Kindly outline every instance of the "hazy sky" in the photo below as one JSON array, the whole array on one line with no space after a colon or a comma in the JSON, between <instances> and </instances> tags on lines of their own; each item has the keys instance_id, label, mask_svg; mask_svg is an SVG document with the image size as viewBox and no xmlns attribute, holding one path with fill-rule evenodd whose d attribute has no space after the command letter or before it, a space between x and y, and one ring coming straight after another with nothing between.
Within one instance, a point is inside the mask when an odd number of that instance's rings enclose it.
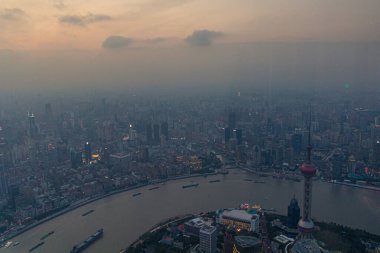
<instances>
[{"instance_id":1,"label":"hazy sky","mask_svg":"<svg viewBox=\"0 0 380 253\"><path fill-rule=\"evenodd\" d=\"M233 82L249 83L254 80L251 75L252 69L247 68L246 64L259 66L252 71L261 75L260 82L270 77L278 79L272 62L290 62L289 71L298 72L295 68L301 64L305 55L310 56L313 67L319 71L321 66L315 66L316 62L324 63L325 58L335 51L330 44L352 43L338 54L337 64L344 63L348 59L352 68L362 61L375 70L379 67L379 48L376 42L380 42L380 0L374 0L166 0L1 0L0 8L0 87L55 87L83 85L103 85L131 83L136 84L194 82L202 81L206 83ZM277 46L278 42L297 43L330 43L327 49L321 44L310 48L314 53L301 54L298 46L283 47L279 51ZM262 48L250 45L257 42L264 43L272 43L272 48ZM371 43L369 51L364 48L363 43ZM376 78L376 73L370 73Z\"/></svg>"}]
</instances>

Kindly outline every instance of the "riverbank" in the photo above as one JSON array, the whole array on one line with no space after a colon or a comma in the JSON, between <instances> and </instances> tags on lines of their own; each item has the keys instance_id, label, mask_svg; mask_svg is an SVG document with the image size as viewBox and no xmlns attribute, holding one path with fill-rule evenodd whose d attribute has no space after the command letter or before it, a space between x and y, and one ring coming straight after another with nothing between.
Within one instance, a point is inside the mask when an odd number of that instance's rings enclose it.
<instances>
[{"instance_id":1,"label":"riverbank","mask_svg":"<svg viewBox=\"0 0 380 253\"><path fill-rule=\"evenodd\" d=\"M360 185L352 183L335 181L327 181L323 180L321 181L326 182L332 184L336 184L345 186L350 187L358 188L363 189L375 191L379 191L380 193L380 189L379 187L364 185ZM269 176L273 176L273 173L269 172L258 172L247 168L241 167L239 167L239 169L255 175L269 177ZM317 179L314 180L318 180L318 177ZM302 177L302 175L299 176ZM285 179L287 179L286 177Z\"/></svg>"},{"instance_id":2,"label":"riverbank","mask_svg":"<svg viewBox=\"0 0 380 253\"><path fill-rule=\"evenodd\" d=\"M105 198L121 193L145 187L149 185L153 185L159 183L165 183L171 181L180 180L189 178L204 177L221 174L219 173L206 173L204 174L197 174L181 176L177 177L173 177L161 180L137 185L121 189L116 190L106 193L94 196L72 203L66 208L43 219L33 223L15 232L4 237L3 242L7 241L28 231L42 224L60 216L86 205L99 200Z\"/></svg>"},{"instance_id":3,"label":"riverbank","mask_svg":"<svg viewBox=\"0 0 380 253\"><path fill-rule=\"evenodd\" d=\"M361 185L350 183L344 182L332 181L328 181L328 183L342 185L350 187L365 189L375 191L379 191L380 193L380 188L371 186Z\"/></svg>"},{"instance_id":4,"label":"riverbank","mask_svg":"<svg viewBox=\"0 0 380 253\"><path fill-rule=\"evenodd\" d=\"M150 229L170 217L175 217L184 214L197 214L225 207L233 207L238 206L242 203L259 203L263 207L271 207L277 210L278 214L286 214L289 203L293 196L300 200L302 196L302 183L295 183L290 181L274 179L272 177L264 178L238 170L230 170L228 175L202 176L148 186L123 193L91 203L71 212L60 216L12 239L12 241L21 243L16 247L4 248L0 252L16 253L25 252L40 241L41 237L50 231L56 231L55 235L50 237L45 245L39 249L39 253L66 253L70 251L72 246L78 243L78 238L82 239L93 233L96 229L103 228L106 235L90 251L94 253L117 252L129 245ZM321 181L316 181L313 188L314 195L313 202L313 213L316 220L328 222L334 222L361 229L380 235L380 229L377 225L380 221L380 200L378 196L378 192L331 185ZM182 185L187 185L191 182L200 183L198 187L183 189ZM92 214L84 218L80 215L90 210L95 210ZM209 181L219 179L221 183L210 183ZM262 179L266 184L253 183ZM131 196L138 192L143 193L138 197ZM151 187L160 187L155 190L149 191ZM356 215L363 212L367 215Z\"/></svg>"},{"instance_id":5,"label":"riverbank","mask_svg":"<svg viewBox=\"0 0 380 253\"><path fill-rule=\"evenodd\" d=\"M314 233L314 236L320 246L333 252L374 252L373 249L380 248L380 236L359 229L355 229L334 223L320 222L316 221L317 228ZM147 231L125 249L121 250L120 253L134 253L141 252L145 249L154 249L160 252L183 252L183 248L177 248L173 245L175 244L184 246L185 240L182 239L183 233L176 237L176 241L172 244L160 243L163 238L170 238L167 228L181 224L193 218L207 216L215 221L216 217L215 212L211 211L206 213L189 215L178 216L170 218L165 221L158 224L153 228ZM273 223L278 224L286 224L287 220L287 216L283 215L265 213L269 240L273 240L276 235L286 233L284 226L272 225ZM185 248L194 248L198 242L193 240L189 247L189 242L186 242ZM227 228L219 224L218 229L223 232ZM249 231L242 231L242 235L249 235ZM297 233L291 235L287 235L294 239ZM218 248L222 251L224 249Z\"/></svg>"}]
</instances>

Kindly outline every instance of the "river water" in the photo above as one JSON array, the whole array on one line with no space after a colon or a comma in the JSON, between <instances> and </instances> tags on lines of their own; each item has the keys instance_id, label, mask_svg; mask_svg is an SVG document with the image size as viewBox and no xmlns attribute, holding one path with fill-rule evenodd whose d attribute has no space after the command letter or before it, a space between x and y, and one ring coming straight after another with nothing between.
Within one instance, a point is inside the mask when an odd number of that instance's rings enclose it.
<instances>
[{"instance_id":1,"label":"river water","mask_svg":"<svg viewBox=\"0 0 380 253\"><path fill-rule=\"evenodd\" d=\"M126 247L154 225L168 218L182 214L195 213L237 206L241 203L257 203L266 208L274 208L281 214L286 214L290 199L295 195L301 205L303 183L269 178L262 178L240 171L225 176L220 175L178 180L159 185L159 189L149 191L150 186L125 192L102 199L67 213L30 230L12 239L13 242L20 241L18 246L0 249L0 253L5 252L13 253L26 252L32 247L40 242L40 237L54 229L54 234L45 239L45 244L32 252L41 253L69 253L73 245L79 243L100 228L104 228L104 236L84 251L90 253L118 253L121 249ZM313 186L312 218L324 221L331 221L356 228L361 228L373 233L380 234L380 192L337 185L316 181ZM183 189L181 187L191 181L198 182L200 186ZM91 209L96 210L83 218L82 214ZM220 178L221 182L213 183L207 181ZM265 184L255 183L254 180L265 181ZM132 195L140 191L141 195L133 197ZM254 181L248 181L244 179L251 179Z\"/></svg>"}]
</instances>

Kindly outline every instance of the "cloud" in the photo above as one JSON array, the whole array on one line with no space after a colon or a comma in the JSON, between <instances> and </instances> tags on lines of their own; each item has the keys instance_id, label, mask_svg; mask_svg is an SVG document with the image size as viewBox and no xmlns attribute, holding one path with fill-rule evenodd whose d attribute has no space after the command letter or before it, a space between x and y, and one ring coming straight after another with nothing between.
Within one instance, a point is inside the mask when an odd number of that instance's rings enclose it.
<instances>
[{"instance_id":1,"label":"cloud","mask_svg":"<svg viewBox=\"0 0 380 253\"><path fill-rule=\"evenodd\" d=\"M113 35L115 36L110 36L105 39L102 44L102 47L108 49L117 49L126 47L131 44L133 40L130 38L119 36Z\"/></svg>"},{"instance_id":2,"label":"cloud","mask_svg":"<svg viewBox=\"0 0 380 253\"><path fill-rule=\"evenodd\" d=\"M94 14L90 13L84 16L74 15L67 15L59 17L59 22L62 23L79 26L85 26L92 23L107 21L112 20L112 17L102 14Z\"/></svg>"},{"instance_id":3,"label":"cloud","mask_svg":"<svg viewBox=\"0 0 380 253\"><path fill-rule=\"evenodd\" d=\"M54 0L53 3L54 7L60 10L65 9L67 7L64 1L65 0Z\"/></svg>"},{"instance_id":4,"label":"cloud","mask_svg":"<svg viewBox=\"0 0 380 253\"><path fill-rule=\"evenodd\" d=\"M194 46L208 46L212 44L214 40L215 39L220 37L223 36L223 33L221 32L212 31L208 30L197 30L192 33L192 34L185 38L185 41L191 45Z\"/></svg>"},{"instance_id":5,"label":"cloud","mask_svg":"<svg viewBox=\"0 0 380 253\"><path fill-rule=\"evenodd\" d=\"M26 17L26 13L22 10L18 8L13 8L7 9L8 8L0 10L0 19L2 19L10 21L16 20L15 21L22 19L25 15Z\"/></svg>"}]
</instances>

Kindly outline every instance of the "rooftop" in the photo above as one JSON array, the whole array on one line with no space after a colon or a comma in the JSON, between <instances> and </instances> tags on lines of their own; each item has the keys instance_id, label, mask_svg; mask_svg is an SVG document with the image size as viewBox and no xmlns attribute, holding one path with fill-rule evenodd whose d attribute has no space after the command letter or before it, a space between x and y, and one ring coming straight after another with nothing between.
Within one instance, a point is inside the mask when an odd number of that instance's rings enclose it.
<instances>
[{"instance_id":1,"label":"rooftop","mask_svg":"<svg viewBox=\"0 0 380 253\"><path fill-rule=\"evenodd\" d=\"M204 226L205 222L203 219L204 218L199 217L197 218L195 218L187 222L185 222L189 225L194 226L200 228Z\"/></svg>"},{"instance_id":2,"label":"rooftop","mask_svg":"<svg viewBox=\"0 0 380 253\"><path fill-rule=\"evenodd\" d=\"M257 214L251 214L247 212L244 210L239 210L236 209L232 210L225 210L222 215L223 219L224 218L236 219L245 221L250 222L250 221L255 219L258 217Z\"/></svg>"},{"instance_id":3,"label":"rooftop","mask_svg":"<svg viewBox=\"0 0 380 253\"><path fill-rule=\"evenodd\" d=\"M261 240L255 237L251 236L235 236L234 238L237 244L241 247L246 248L253 247L261 245Z\"/></svg>"},{"instance_id":4,"label":"rooftop","mask_svg":"<svg viewBox=\"0 0 380 253\"><path fill-rule=\"evenodd\" d=\"M217 227L213 226L206 225L202 227L200 231L202 233L211 234L217 229L215 228Z\"/></svg>"}]
</instances>

